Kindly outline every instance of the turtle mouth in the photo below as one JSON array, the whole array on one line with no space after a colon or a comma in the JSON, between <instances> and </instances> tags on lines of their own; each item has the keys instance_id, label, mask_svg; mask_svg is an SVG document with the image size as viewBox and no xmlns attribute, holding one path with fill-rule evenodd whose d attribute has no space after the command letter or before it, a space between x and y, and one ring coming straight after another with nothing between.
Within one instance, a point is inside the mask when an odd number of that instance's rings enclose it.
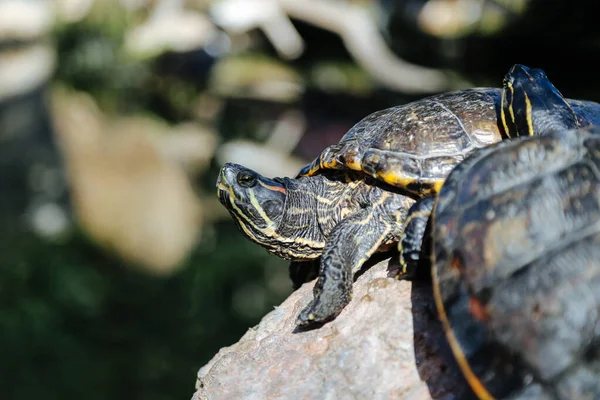
<instances>
[{"instance_id":1,"label":"turtle mouth","mask_svg":"<svg viewBox=\"0 0 600 400\"><path fill-rule=\"evenodd\" d=\"M227 179L225 173L225 169L221 169L220 173L218 177L216 185L217 189L217 196L222 204L226 205L229 198L236 200L237 199L230 183Z\"/></svg>"},{"instance_id":2,"label":"turtle mouth","mask_svg":"<svg viewBox=\"0 0 600 400\"><path fill-rule=\"evenodd\" d=\"M224 205L227 203L228 193L228 191L221 186L219 185L217 185L217 196L220 202Z\"/></svg>"}]
</instances>

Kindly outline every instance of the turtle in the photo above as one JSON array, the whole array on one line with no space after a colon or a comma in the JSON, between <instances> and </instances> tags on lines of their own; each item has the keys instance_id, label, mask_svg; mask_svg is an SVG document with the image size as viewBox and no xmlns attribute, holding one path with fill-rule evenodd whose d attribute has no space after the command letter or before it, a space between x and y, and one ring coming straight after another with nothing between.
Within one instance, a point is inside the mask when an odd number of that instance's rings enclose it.
<instances>
[{"instance_id":1,"label":"turtle","mask_svg":"<svg viewBox=\"0 0 600 400\"><path fill-rule=\"evenodd\" d=\"M432 282L435 305L455 359L474 393L481 400L506 398L517 399L600 399L600 127L591 126L574 130L554 130L539 136L527 136L501 142L475 152L452 170L437 196L425 202L433 205L423 249L430 257Z\"/></svg>"},{"instance_id":2,"label":"turtle","mask_svg":"<svg viewBox=\"0 0 600 400\"><path fill-rule=\"evenodd\" d=\"M538 113L544 114L536 117L536 134L576 124L581 127L598 124L600 120L600 104L589 101L565 99L547 77L543 70L530 68L516 63L510 69L503 82L503 89L491 88L477 88L445 93L425 98L415 102L374 112L357 123L338 142L327 147L310 163L300 170L297 177L316 175L327 169L359 171L393 186L404 189L408 195L418 198L437 193L450 170L474 150L500 141L504 137L512 137L533 134L532 115ZM564 118L548 118L545 114L559 111ZM522 109L527 118L515 120L514 114Z\"/></svg>"},{"instance_id":3,"label":"turtle","mask_svg":"<svg viewBox=\"0 0 600 400\"><path fill-rule=\"evenodd\" d=\"M409 211L415 200L436 194L449 171L472 151L501 140L501 131L518 135L523 130L519 120L514 120L515 109L529 110L526 115L536 113L527 104L536 103L539 85L556 94L555 98L540 99L546 103L559 102L568 104L563 109L573 110L578 124L589 124L599 114L600 104L566 99L555 89L542 71L534 71L516 64L505 78L503 90L491 88L472 89L438 95L409 104L377 112L363 119L344 136L338 145L329 146L317 160L301 170L296 178L268 178L238 164L228 163L223 166L217 180L218 197L246 237L264 247L269 252L292 261L290 265L290 275L296 287L314 275L313 268L318 265L318 278L313 290L315 298L298 314L297 325L308 325L326 322L338 315L351 298L353 275L374 252L388 249L401 242Z\"/></svg>"},{"instance_id":4,"label":"turtle","mask_svg":"<svg viewBox=\"0 0 600 400\"><path fill-rule=\"evenodd\" d=\"M424 264L430 264L435 305L455 359L475 394L482 400L500 398L523 399L600 399L600 126L580 128L568 103L537 103L534 113L529 107L514 108L514 122L530 131L530 135L504 141L475 151L451 171L438 195L418 200L409 211L416 217L407 224L402 241L402 252L412 245L426 263L418 263L419 259L408 260L412 270Z\"/></svg>"},{"instance_id":5,"label":"turtle","mask_svg":"<svg viewBox=\"0 0 600 400\"><path fill-rule=\"evenodd\" d=\"M543 70L515 64L510 69L503 81L503 88L477 88L437 95L406 105L393 107L376 112L366 117L346 133L339 142L327 147L310 163L299 172L298 177L318 175L326 170L358 171L400 189L403 193L417 201L409 211L405 222L408 226L416 216L414 224L419 227L419 235L403 235L400 261L401 269L397 279L413 277L421 249L420 239L430 212L431 201L421 204L421 200L436 195L450 170L475 150L498 142L504 138L523 136L540 135L555 129L569 129L600 124L600 104L590 101L566 99L548 78ZM290 275L303 277L301 264L290 264ZM514 118L517 113L522 118Z\"/></svg>"}]
</instances>

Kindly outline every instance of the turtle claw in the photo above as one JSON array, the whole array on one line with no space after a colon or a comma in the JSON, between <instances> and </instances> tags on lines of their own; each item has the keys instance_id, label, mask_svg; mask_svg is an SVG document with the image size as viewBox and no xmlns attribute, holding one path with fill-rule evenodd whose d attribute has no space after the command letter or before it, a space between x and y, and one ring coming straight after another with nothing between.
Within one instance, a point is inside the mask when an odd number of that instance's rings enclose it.
<instances>
[{"instance_id":1,"label":"turtle claw","mask_svg":"<svg viewBox=\"0 0 600 400\"><path fill-rule=\"evenodd\" d=\"M338 310L328 310L322 305L324 304L317 299L313 299L309 304L309 305L302 310L296 320L296 326L305 326L322 323L326 322L336 317L340 312L343 307Z\"/></svg>"},{"instance_id":2,"label":"turtle claw","mask_svg":"<svg viewBox=\"0 0 600 400\"><path fill-rule=\"evenodd\" d=\"M309 307L305 308L298 316L296 320L296 325L299 326L305 326L309 325L314 322L315 322L315 317L314 313L312 313L310 305Z\"/></svg>"}]
</instances>

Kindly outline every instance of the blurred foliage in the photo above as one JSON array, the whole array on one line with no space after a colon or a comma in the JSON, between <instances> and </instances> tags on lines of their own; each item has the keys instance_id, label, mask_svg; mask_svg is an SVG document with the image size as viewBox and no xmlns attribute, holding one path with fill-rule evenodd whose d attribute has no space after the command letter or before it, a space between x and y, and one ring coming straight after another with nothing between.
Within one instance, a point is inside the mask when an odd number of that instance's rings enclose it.
<instances>
[{"instance_id":1,"label":"blurred foliage","mask_svg":"<svg viewBox=\"0 0 600 400\"><path fill-rule=\"evenodd\" d=\"M278 304L286 293L249 294L242 302L249 303L245 309L239 309L241 301L234 303L235 295L246 288L263 285L275 266L265 253L246 241L241 241L229 224L219 224L213 234L221 239L213 243L216 249L230 249L236 247L236 251L214 251L206 246L200 246L191 257L187 267L168 278L158 278L124 266L115 259L105 256L79 234L62 245L51 245L34 237L21 235L11 240L4 235L0 263L0 352L2 356L0 388L4 398L17 399L48 398L129 399L133 398L156 399L186 398L191 394L197 368L212 356L219 347L235 342L246 328L256 322L271 304Z\"/></svg>"},{"instance_id":2,"label":"blurred foliage","mask_svg":"<svg viewBox=\"0 0 600 400\"><path fill-rule=\"evenodd\" d=\"M141 54L127 48L132 30L149 21L161 1L95 1L84 17L57 21L50 33L27 39L0 36L0 64L8 54L37 42L52 43L57 60L52 81L0 101L0 174L2 231L0 237L0 392L4 398L22 400L35 398L142 399L190 398L197 370L221 348L234 342L291 292L286 263L270 255L243 237L215 199L214 186L224 147L194 150L209 151L210 164L187 170L177 154L171 159L163 155L164 136L173 136L183 124L203 127L224 144L244 139L272 152L249 151L259 159L229 160L241 163L255 163L275 175L315 156L324 146L334 142L359 119L376 110L420 98L428 92L402 92L385 85L394 79L376 75L382 71L356 61L357 53L366 49L366 59L379 60L383 53L367 53L373 46L355 47L339 12L351 10L369 18L397 56L445 75L449 88L462 86L500 86L504 74L514 62L543 68L566 96L600 100L600 86L592 59L599 51L598 33L588 2L519 0L517 8L503 0L307 1L282 1L304 46L295 59L281 50L260 21L253 24L232 13L249 27L236 30L225 23L211 25L196 47L160 50ZM161 275L122 259L107 250L94 234L75 224L68 235L49 241L29 231L23 221L29 218L29 203L40 196L30 187L31 168L50 153L44 168L58 167L55 127L48 102L58 90L77 100L76 93L87 93L92 100L93 118L72 127L73 133L105 129L109 135L122 117L141 117L161 123L134 126L153 157L165 164L180 166L196 193L204 216L200 241L175 269ZM423 7L446 9L460 3L461 7L483 4L481 18L495 16L493 25L458 19L433 26L421 23ZM186 15L209 20L211 1L190 1ZM63 194L57 201L71 218L78 216L77 195L74 210ZM301 4L326 5L333 8L302 14ZM302 124L284 118L290 110L301 116ZM191 20L174 18L172 32ZM105 177L90 183L104 191ZM274 152L282 156L282 162L272 163ZM326 20L328 10L341 19ZM302 131L300 139L292 138L294 129ZM276 148L276 133L284 136ZM181 141L178 151L190 147ZM130 204L137 209L147 204Z\"/></svg>"}]
</instances>

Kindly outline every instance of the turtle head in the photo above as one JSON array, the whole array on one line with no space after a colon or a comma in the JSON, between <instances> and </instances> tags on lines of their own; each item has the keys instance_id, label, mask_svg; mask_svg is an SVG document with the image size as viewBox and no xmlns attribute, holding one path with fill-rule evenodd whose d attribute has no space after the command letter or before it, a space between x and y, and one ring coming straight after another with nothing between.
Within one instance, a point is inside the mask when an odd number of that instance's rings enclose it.
<instances>
[{"instance_id":1,"label":"turtle head","mask_svg":"<svg viewBox=\"0 0 600 400\"><path fill-rule=\"evenodd\" d=\"M333 210L338 204L330 199L337 198L346 186L342 181L330 181L320 175L294 179L288 178L267 178L254 171L240 165L228 163L222 167L217 181L218 197L220 201L227 209L245 236L254 242L264 247L267 251L285 259L303 261L315 259L321 256L325 243L325 232L332 229L336 222L337 213ZM321 225L318 216L318 210L329 215L326 226ZM316 197L316 193L322 194Z\"/></svg>"},{"instance_id":2,"label":"turtle head","mask_svg":"<svg viewBox=\"0 0 600 400\"><path fill-rule=\"evenodd\" d=\"M217 181L218 197L220 201L228 210L246 236L257 243L264 245L269 243L276 239L276 231L282 219L286 202L287 192L284 179L277 178L271 179L264 177L256 172L237 164L226 163L222 168Z\"/></svg>"},{"instance_id":3,"label":"turtle head","mask_svg":"<svg viewBox=\"0 0 600 400\"><path fill-rule=\"evenodd\" d=\"M510 69L503 82L501 112L501 118L504 130L508 137L539 135L552 130L577 128L577 118L575 113L568 102L550 81L543 70L530 68L516 63Z\"/></svg>"}]
</instances>

